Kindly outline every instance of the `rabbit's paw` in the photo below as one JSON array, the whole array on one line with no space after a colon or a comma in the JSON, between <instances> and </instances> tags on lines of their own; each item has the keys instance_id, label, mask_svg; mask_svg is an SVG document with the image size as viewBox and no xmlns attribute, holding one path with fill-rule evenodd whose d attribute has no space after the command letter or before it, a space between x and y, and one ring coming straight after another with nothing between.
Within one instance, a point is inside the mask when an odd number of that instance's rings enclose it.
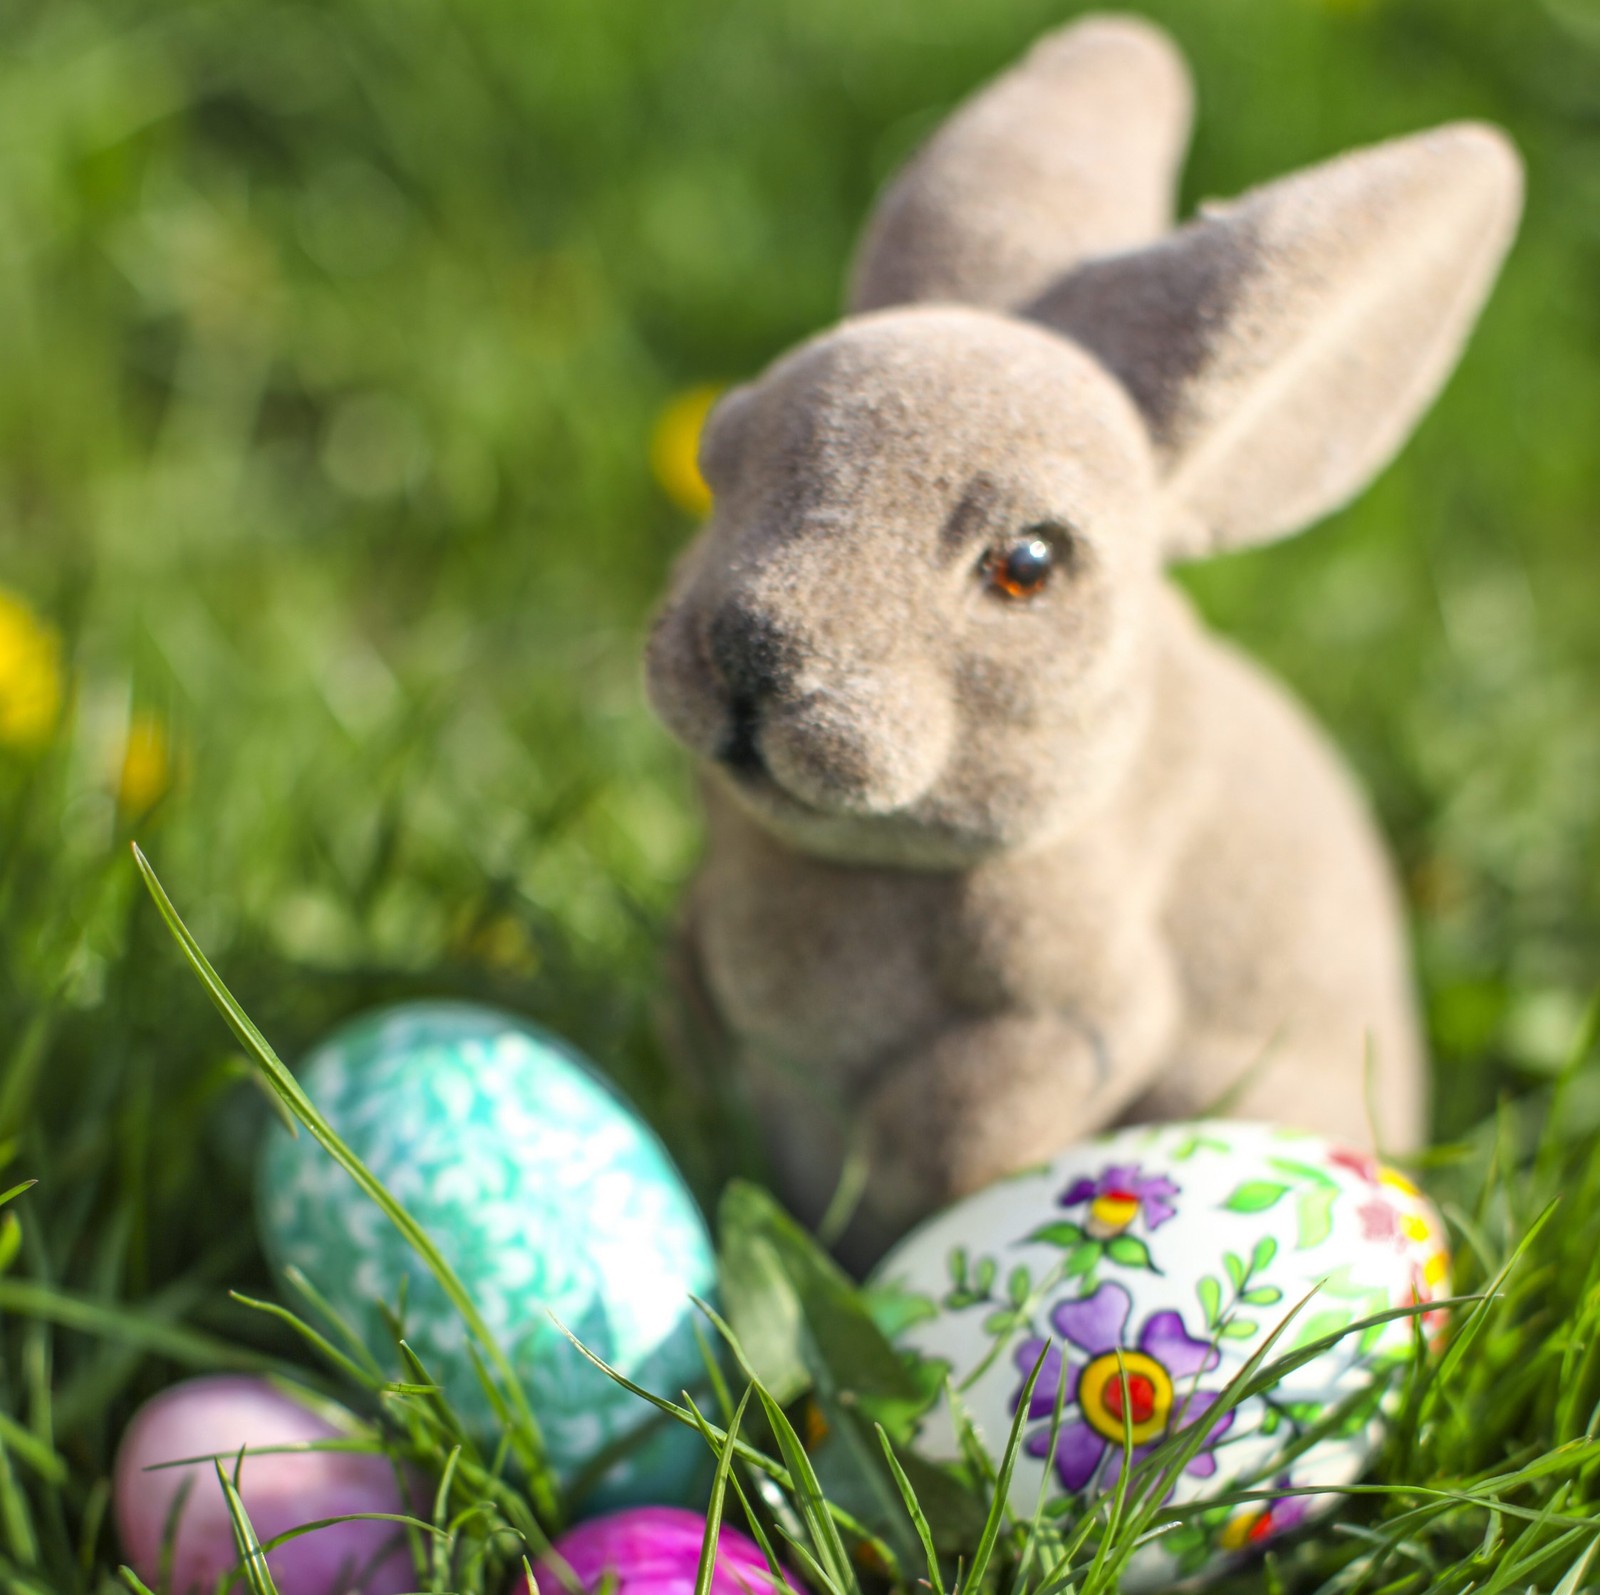
<instances>
[{"instance_id":1,"label":"rabbit's paw","mask_svg":"<svg viewBox=\"0 0 1600 1595\"><path fill-rule=\"evenodd\" d=\"M870 1165L867 1203L882 1222L903 1225L956 1198L1039 1161L1106 1124L1124 1098L1127 1069L1095 1027L1059 1014L1004 1014L951 1026L928 1047L903 1060L882 1079L865 1106Z\"/></svg>"}]
</instances>

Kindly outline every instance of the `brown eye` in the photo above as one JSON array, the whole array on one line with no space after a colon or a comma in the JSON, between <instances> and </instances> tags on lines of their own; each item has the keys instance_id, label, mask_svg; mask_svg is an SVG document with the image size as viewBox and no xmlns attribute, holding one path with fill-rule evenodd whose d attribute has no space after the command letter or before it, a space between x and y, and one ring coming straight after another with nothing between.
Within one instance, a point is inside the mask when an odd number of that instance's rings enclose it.
<instances>
[{"instance_id":1,"label":"brown eye","mask_svg":"<svg viewBox=\"0 0 1600 1595\"><path fill-rule=\"evenodd\" d=\"M1011 543L989 550L983 557L981 568L985 580L990 589L1004 598L1014 600L1033 598L1044 589L1054 569L1056 557L1052 544L1042 536L1024 536Z\"/></svg>"}]
</instances>

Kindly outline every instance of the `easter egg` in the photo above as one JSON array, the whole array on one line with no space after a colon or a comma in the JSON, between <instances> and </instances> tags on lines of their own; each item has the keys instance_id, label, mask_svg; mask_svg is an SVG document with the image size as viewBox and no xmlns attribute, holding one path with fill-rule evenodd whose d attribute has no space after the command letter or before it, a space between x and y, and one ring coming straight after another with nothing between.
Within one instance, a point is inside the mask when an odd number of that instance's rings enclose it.
<instances>
[{"instance_id":1,"label":"easter egg","mask_svg":"<svg viewBox=\"0 0 1600 1595\"><path fill-rule=\"evenodd\" d=\"M613 1579L616 1595L694 1595L706 1522L702 1515L686 1509L654 1506L628 1509L582 1523L557 1538L536 1572L541 1590L561 1590L569 1587L561 1575L562 1564L583 1591L594 1591ZM716 1556L710 1588L712 1595L772 1595L786 1587L774 1579L761 1550L750 1538L725 1524L719 1525Z\"/></svg>"},{"instance_id":2,"label":"easter egg","mask_svg":"<svg viewBox=\"0 0 1600 1595\"><path fill-rule=\"evenodd\" d=\"M240 1448L275 1447L347 1437L357 1430L350 1414L260 1377L215 1376L192 1379L164 1391L139 1409L122 1438L114 1467L113 1506L120 1541L128 1562L147 1585L181 1595L208 1592L239 1560L230 1514L212 1461L165 1469L161 1464L219 1454L231 1479ZM404 1513L410 1511L392 1462L379 1454L308 1452L255 1455L247 1448L238 1469L238 1491L260 1543L304 1524L350 1513ZM316 1529L267 1552L267 1564L279 1588L300 1595L393 1595L418 1587L402 1524L360 1520ZM159 1583L169 1519L180 1491L185 1492L172 1540L171 1583Z\"/></svg>"},{"instance_id":3,"label":"easter egg","mask_svg":"<svg viewBox=\"0 0 1600 1595\"><path fill-rule=\"evenodd\" d=\"M1172 1484L1170 1502L1206 1501L1243 1488L1283 1493L1253 1504L1202 1508L1134 1555L1122 1587L1138 1591L1218 1569L1234 1554L1261 1545L1337 1499L1291 1491L1352 1483L1382 1438L1381 1377L1415 1352L1414 1315L1355 1331L1315 1355L1275 1386L1207 1419L1227 1383L1286 1321L1267 1363L1389 1309L1438 1299L1449 1289L1442 1227L1428 1203L1405 1177L1311 1134L1254 1124L1208 1121L1129 1129L1072 1146L1048 1165L1003 1181L947 1208L904 1239L878 1267L870 1291L886 1327L933 1393L948 1379L983 1444L998 1460L1036 1364L1011 1491L1014 1510L1030 1519L1043 1487L1048 1517L1070 1525L1095 1497L1114 1488L1130 1457L1135 1465L1176 1432L1194 1425L1203 1438ZM942 1395L924 1413L915 1447L929 1461L958 1461L957 1419Z\"/></svg>"},{"instance_id":4,"label":"easter egg","mask_svg":"<svg viewBox=\"0 0 1600 1595\"><path fill-rule=\"evenodd\" d=\"M552 1320L551 1314L597 1356L633 1381L672 1398L705 1382L690 1297L713 1294L713 1248L697 1206L658 1138L576 1050L534 1025L485 1008L455 1003L417 1003L376 1011L345 1026L313 1051L299 1072L300 1083L331 1126L428 1234L451 1265L523 1386L557 1475L569 1487L614 1443L625 1453L604 1478L601 1501L682 1499L708 1454L698 1437L670 1422L655 1425L637 1448L624 1445L655 1412L584 1358ZM403 1316L405 1340L470 1430L492 1445L502 1428L474 1367L467 1327L430 1272L384 1214L313 1139L274 1128L259 1164L257 1204L264 1246L278 1268L294 1264L366 1341L385 1368L398 1368L394 1336L380 1303Z\"/></svg>"}]
</instances>

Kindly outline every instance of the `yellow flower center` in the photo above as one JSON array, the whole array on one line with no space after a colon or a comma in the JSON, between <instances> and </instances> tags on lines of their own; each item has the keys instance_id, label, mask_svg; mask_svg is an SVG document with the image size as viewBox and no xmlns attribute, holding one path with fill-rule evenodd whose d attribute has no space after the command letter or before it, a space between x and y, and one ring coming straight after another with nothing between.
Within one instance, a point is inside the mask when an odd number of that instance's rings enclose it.
<instances>
[{"instance_id":1,"label":"yellow flower center","mask_svg":"<svg viewBox=\"0 0 1600 1595\"><path fill-rule=\"evenodd\" d=\"M1219 1544L1228 1551L1238 1551L1250 1544L1257 1536L1256 1532L1268 1515L1263 1511L1246 1511L1230 1519L1219 1536Z\"/></svg>"},{"instance_id":2,"label":"yellow flower center","mask_svg":"<svg viewBox=\"0 0 1600 1595\"><path fill-rule=\"evenodd\" d=\"M1122 1191L1107 1191L1096 1196L1090 1205L1087 1229L1092 1236L1103 1239L1116 1234L1127 1228L1139 1211L1139 1202L1136 1196Z\"/></svg>"},{"instance_id":3,"label":"yellow flower center","mask_svg":"<svg viewBox=\"0 0 1600 1595\"><path fill-rule=\"evenodd\" d=\"M1125 1417L1135 1445L1146 1444L1164 1432L1172 1415L1174 1390L1171 1378L1163 1366L1145 1353L1123 1350L1120 1364L1117 1352L1104 1353L1087 1364L1079 1375L1078 1401L1085 1420L1098 1434L1121 1445L1125 1437Z\"/></svg>"}]
</instances>

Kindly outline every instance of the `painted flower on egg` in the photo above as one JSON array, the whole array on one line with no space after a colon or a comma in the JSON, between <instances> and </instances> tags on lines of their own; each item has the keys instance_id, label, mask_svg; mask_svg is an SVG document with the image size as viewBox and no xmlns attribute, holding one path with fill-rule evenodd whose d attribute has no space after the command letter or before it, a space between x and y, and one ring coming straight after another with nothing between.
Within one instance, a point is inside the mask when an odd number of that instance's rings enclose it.
<instances>
[{"instance_id":1,"label":"painted flower on egg","mask_svg":"<svg viewBox=\"0 0 1600 1595\"><path fill-rule=\"evenodd\" d=\"M1450 1293L1450 1260L1441 1232L1430 1218L1427 1203L1417 1186L1403 1174L1367 1155L1340 1148L1331 1153L1329 1160L1365 1181L1373 1194L1356 1209L1366 1240L1390 1248L1405 1258L1411 1269L1414 1299L1420 1303L1436 1300ZM1432 1340L1442 1331L1448 1315L1438 1311L1423 1315L1423 1332Z\"/></svg>"},{"instance_id":2,"label":"painted flower on egg","mask_svg":"<svg viewBox=\"0 0 1600 1595\"><path fill-rule=\"evenodd\" d=\"M1210 1341L1190 1336L1176 1310L1150 1313L1130 1344L1127 1334L1133 1301L1124 1287L1109 1281L1089 1296L1057 1303L1049 1320L1066 1345L1088 1359L1069 1364L1060 1347L1033 1336L1018 1346L1014 1362L1026 1377L1044 1352L1045 1358L1028 1407L1028 1418L1046 1421L1029 1435L1024 1446L1031 1457L1049 1458L1051 1428L1062 1385L1066 1384L1064 1412L1076 1406L1077 1420L1062 1422L1052 1461L1065 1491L1080 1495L1104 1466L1099 1488L1112 1488L1128 1456L1135 1465L1170 1433L1203 1419L1221 1393L1195 1389L1198 1376L1218 1365L1220 1354ZM1218 1467L1211 1450L1233 1422L1228 1412L1214 1426L1184 1470L1195 1477L1210 1477ZM1023 1395L1020 1388L1013 1400L1013 1411ZM1130 1431L1134 1449L1125 1450Z\"/></svg>"},{"instance_id":3,"label":"painted flower on egg","mask_svg":"<svg viewBox=\"0 0 1600 1595\"><path fill-rule=\"evenodd\" d=\"M1227 1551L1242 1551L1254 1549L1299 1527L1309 1512L1309 1501L1305 1496L1284 1495L1231 1516L1217 1536L1217 1543ZM1273 1488L1284 1490L1291 1488L1292 1481L1287 1474L1281 1474L1274 1481Z\"/></svg>"},{"instance_id":4,"label":"painted flower on egg","mask_svg":"<svg viewBox=\"0 0 1600 1595\"><path fill-rule=\"evenodd\" d=\"M1055 1160L969 1197L914 1231L882 1263L871 1287L892 1339L929 1394L914 1440L923 1459L963 1467L975 1434L993 1460L1020 1415L1023 1438L1010 1480L1013 1510L1069 1524L1175 1434L1186 1435L1185 1462L1139 1483L1186 1512L1138 1550L1120 1577L1122 1589L1147 1595L1214 1572L1331 1508L1376 1450L1403 1366L1418 1354L1414 1317L1387 1318L1389 1310L1438 1300L1447 1267L1442 1224L1406 1177L1308 1133L1276 1126L1204 1121L1128 1128L1064 1150ZM1223 1393L1280 1334L1287 1363L1275 1383L1228 1406Z\"/></svg>"},{"instance_id":5,"label":"painted flower on egg","mask_svg":"<svg viewBox=\"0 0 1600 1595\"><path fill-rule=\"evenodd\" d=\"M1138 1164L1109 1166L1093 1178L1080 1178L1060 1196L1058 1205L1069 1209L1087 1204L1088 1210L1083 1226L1087 1235L1096 1240L1107 1240L1122 1233L1139 1217L1151 1231L1175 1216L1176 1210L1172 1199L1181 1194L1177 1185L1162 1175L1143 1175Z\"/></svg>"},{"instance_id":6,"label":"painted flower on egg","mask_svg":"<svg viewBox=\"0 0 1600 1595\"><path fill-rule=\"evenodd\" d=\"M1067 1274L1083 1279L1086 1292L1094 1287L1097 1268L1104 1262L1119 1268L1159 1272L1152 1259L1149 1244L1132 1231L1137 1223L1150 1235L1177 1215L1181 1187L1163 1173L1146 1173L1140 1163L1114 1162L1071 1181L1056 1197L1054 1206L1075 1214L1073 1218L1054 1219L1037 1228L1027 1239L1051 1244L1070 1254Z\"/></svg>"}]
</instances>

